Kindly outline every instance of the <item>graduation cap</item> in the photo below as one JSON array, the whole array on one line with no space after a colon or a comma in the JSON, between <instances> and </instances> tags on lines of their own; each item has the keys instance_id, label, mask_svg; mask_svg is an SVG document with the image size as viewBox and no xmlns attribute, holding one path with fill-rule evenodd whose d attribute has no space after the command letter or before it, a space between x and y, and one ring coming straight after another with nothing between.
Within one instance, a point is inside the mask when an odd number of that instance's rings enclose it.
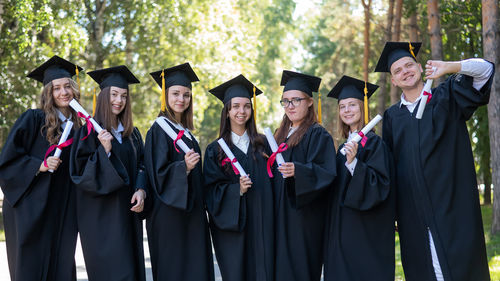
<instances>
[{"instance_id":1,"label":"graduation cap","mask_svg":"<svg viewBox=\"0 0 500 281\"><path fill-rule=\"evenodd\" d=\"M380 56L379 60L375 69L375 72L390 72L390 68L393 63L403 57L412 57L416 62L416 56L422 44L421 42L386 42L383 50Z\"/></svg>"},{"instance_id":2,"label":"graduation cap","mask_svg":"<svg viewBox=\"0 0 500 281\"><path fill-rule=\"evenodd\" d=\"M128 84L135 84L140 82L132 73L126 66L122 65L108 68L101 69L93 71L86 73L94 79L98 83L101 90L107 87L115 86L124 89L128 89Z\"/></svg>"},{"instance_id":3,"label":"graduation cap","mask_svg":"<svg viewBox=\"0 0 500 281\"><path fill-rule=\"evenodd\" d=\"M321 83L321 78L288 70L283 70L282 76L280 85L284 87L283 93L289 90L297 90L301 91L305 93L311 97L313 92L318 92L319 96L318 97L318 120L320 124L322 123L321 102L321 93L319 93L319 87Z\"/></svg>"},{"instance_id":4,"label":"graduation cap","mask_svg":"<svg viewBox=\"0 0 500 281\"><path fill-rule=\"evenodd\" d=\"M233 78L214 88L210 89L209 92L215 96L225 104L235 97L242 97L250 99L262 93L262 91L256 87L246 78L241 74Z\"/></svg>"},{"instance_id":5,"label":"graduation cap","mask_svg":"<svg viewBox=\"0 0 500 281\"><path fill-rule=\"evenodd\" d=\"M150 74L158 85L162 88L161 105L161 111L166 111L166 99L165 94L166 89L172 86L177 85L188 87L189 89L193 89L192 88L191 82L199 81L199 79L191 67L189 63L185 63L173 67L153 72L150 73Z\"/></svg>"},{"instance_id":6,"label":"graduation cap","mask_svg":"<svg viewBox=\"0 0 500 281\"><path fill-rule=\"evenodd\" d=\"M372 95L379 87L379 86L370 83L348 76L344 75L337 83L333 88L328 94L328 97L334 98L340 100L348 98L355 98L360 100L364 102L364 108L365 124L367 124L369 115L368 110L368 100Z\"/></svg>"},{"instance_id":7,"label":"graduation cap","mask_svg":"<svg viewBox=\"0 0 500 281\"><path fill-rule=\"evenodd\" d=\"M76 74L77 76L80 71L84 69L58 56L54 56L27 75L27 77L31 78L43 83L44 86L50 82L55 79L64 78L71 78Z\"/></svg>"}]
</instances>

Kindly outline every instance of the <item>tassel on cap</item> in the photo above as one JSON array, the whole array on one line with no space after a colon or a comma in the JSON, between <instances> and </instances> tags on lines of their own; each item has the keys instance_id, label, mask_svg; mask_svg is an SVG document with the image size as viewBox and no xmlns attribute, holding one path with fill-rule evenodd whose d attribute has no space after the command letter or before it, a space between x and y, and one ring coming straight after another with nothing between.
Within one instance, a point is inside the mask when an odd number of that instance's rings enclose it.
<instances>
[{"instance_id":1,"label":"tassel on cap","mask_svg":"<svg viewBox=\"0 0 500 281\"><path fill-rule=\"evenodd\" d=\"M364 93L364 121L365 125L368 124L369 120L368 105L368 95L367 97L368 91L366 82L365 80Z\"/></svg>"},{"instance_id":2,"label":"tassel on cap","mask_svg":"<svg viewBox=\"0 0 500 281\"><path fill-rule=\"evenodd\" d=\"M318 91L318 120L319 124L322 124L322 118L321 101L321 94L319 90Z\"/></svg>"},{"instance_id":3,"label":"tassel on cap","mask_svg":"<svg viewBox=\"0 0 500 281\"><path fill-rule=\"evenodd\" d=\"M166 103L165 86L165 78L164 71L163 69L161 74L162 80L162 85L161 102L161 110L162 112L166 111Z\"/></svg>"}]
</instances>

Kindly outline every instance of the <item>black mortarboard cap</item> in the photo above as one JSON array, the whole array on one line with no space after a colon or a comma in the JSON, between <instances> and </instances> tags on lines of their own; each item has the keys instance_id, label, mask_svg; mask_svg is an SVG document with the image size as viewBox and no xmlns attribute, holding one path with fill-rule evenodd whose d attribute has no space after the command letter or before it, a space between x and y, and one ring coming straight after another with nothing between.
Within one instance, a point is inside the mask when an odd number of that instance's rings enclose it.
<instances>
[{"instance_id":1,"label":"black mortarboard cap","mask_svg":"<svg viewBox=\"0 0 500 281\"><path fill-rule=\"evenodd\" d=\"M421 42L386 42L383 50L380 56L379 60L375 69L375 72L390 72L390 68L393 63L403 57L412 57L416 62L416 56L422 44Z\"/></svg>"},{"instance_id":2,"label":"black mortarboard cap","mask_svg":"<svg viewBox=\"0 0 500 281\"><path fill-rule=\"evenodd\" d=\"M120 66L112 67L93 71L86 73L94 79L98 83L101 90L107 87L115 86L124 89L128 89L128 84L135 84L140 82L132 73L126 66L122 65Z\"/></svg>"},{"instance_id":3,"label":"black mortarboard cap","mask_svg":"<svg viewBox=\"0 0 500 281\"><path fill-rule=\"evenodd\" d=\"M78 71L84 70L82 68L62 58L58 56L54 56L48 60L37 68L27 75L27 77L32 78L46 85L50 82L55 79L64 78L72 78L76 73L76 68L78 67Z\"/></svg>"},{"instance_id":4,"label":"black mortarboard cap","mask_svg":"<svg viewBox=\"0 0 500 281\"><path fill-rule=\"evenodd\" d=\"M348 76L344 75L337 83L333 88L328 94L328 97L334 98L340 100L348 98L354 98L358 99L362 101L364 100L364 92L365 82L361 80ZM366 83L367 91L367 97L370 98L373 93L377 90L379 86L370 83Z\"/></svg>"},{"instance_id":5,"label":"black mortarboard cap","mask_svg":"<svg viewBox=\"0 0 500 281\"><path fill-rule=\"evenodd\" d=\"M290 90L298 90L304 92L312 97L312 92L318 92L321 81L321 78L314 76L309 75L291 71L287 70L284 70L282 76L280 85L285 86L283 92Z\"/></svg>"},{"instance_id":6,"label":"black mortarboard cap","mask_svg":"<svg viewBox=\"0 0 500 281\"><path fill-rule=\"evenodd\" d=\"M225 104L235 97L243 97L251 99L253 96L253 88L255 87L255 94L256 96L262 93L262 91L256 87L252 83L241 74L234 78L216 87L209 90L209 92L215 96L219 99Z\"/></svg>"},{"instance_id":7,"label":"black mortarboard cap","mask_svg":"<svg viewBox=\"0 0 500 281\"><path fill-rule=\"evenodd\" d=\"M165 79L165 88L168 88L174 85L179 85L187 87L192 89L191 82L199 81L199 79L191 67L189 63L186 63L169 68L157 71L150 73L150 74L158 85L162 88L162 79L161 74L163 70Z\"/></svg>"}]
</instances>

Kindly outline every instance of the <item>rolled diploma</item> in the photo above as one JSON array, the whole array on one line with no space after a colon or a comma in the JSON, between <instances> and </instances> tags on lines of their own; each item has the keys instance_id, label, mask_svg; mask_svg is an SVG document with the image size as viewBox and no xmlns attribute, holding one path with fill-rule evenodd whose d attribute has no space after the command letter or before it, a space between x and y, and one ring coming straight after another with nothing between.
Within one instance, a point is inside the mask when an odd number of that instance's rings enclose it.
<instances>
[{"instance_id":1,"label":"rolled diploma","mask_svg":"<svg viewBox=\"0 0 500 281\"><path fill-rule=\"evenodd\" d=\"M65 127L60 139L58 143L58 145L60 145L66 141L73 126L73 122L68 120ZM59 158L62 152L62 150L58 148L57 147L53 156ZM55 170L49 169L49 172L53 173L54 171Z\"/></svg>"},{"instance_id":2,"label":"rolled diploma","mask_svg":"<svg viewBox=\"0 0 500 281\"><path fill-rule=\"evenodd\" d=\"M74 99L72 99L69 105L77 112L79 112L86 116L90 116L80 104ZM97 133L100 133L102 130L102 128L92 117L89 119Z\"/></svg>"},{"instance_id":3,"label":"rolled diploma","mask_svg":"<svg viewBox=\"0 0 500 281\"><path fill-rule=\"evenodd\" d=\"M224 140L224 139L221 138L217 141L227 156L232 162L235 158L234 154L231 151ZM235 167L236 167L240 174L240 176L247 176L246 172L244 170L238 161L237 161L233 163Z\"/></svg>"},{"instance_id":4,"label":"rolled diploma","mask_svg":"<svg viewBox=\"0 0 500 281\"><path fill-rule=\"evenodd\" d=\"M177 137L177 133L168 125L166 120L162 117L158 117L155 121L165 132L172 140L175 140ZM186 145L182 139L179 139L176 143L182 150L185 154L186 153L190 151L190 148Z\"/></svg>"},{"instance_id":5,"label":"rolled diploma","mask_svg":"<svg viewBox=\"0 0 500 281\"><path fill-rule=\"evenodd\" d=\"M278 150L278 146L272 133L270 129L271 128L265 128L264 131L265 135L270 146L273 152L275 152ZM281 153L277 153L276 156L276 160L279 166L285 162L283 157Z\"/></svg>"},{"instance_id":6,"label":"rolled diploma","mask_svg":"<svg viewBox=\"0 0 500 281\"><path fill-rule=\"evenodd\" d=\"M420 101L419 106L417 111L416 116L417 119L421 119L426 106L429 95L424 95L424 92L429 92L430 94L433 81L433 79L428 79L425 84L423 89L420 95L421 100ZM433 71L437 70L436 69L436 67L432 67Z\"/></svg>"},{"instance_id":7,"label":"rolled diploma","mask_svg":"<svg viewBox=\"0 0 500 281\"><path fill-rule=\"evenodd\" d=\"M366 134L376 126L382 119L381 115L377 114L361 131L366 137ZM352 142L358 142L363 138L358 134L356 134L351 141ZM344 148L343 148L340 151L344 156L346 153Z\"/></svg>"}]
</instances>

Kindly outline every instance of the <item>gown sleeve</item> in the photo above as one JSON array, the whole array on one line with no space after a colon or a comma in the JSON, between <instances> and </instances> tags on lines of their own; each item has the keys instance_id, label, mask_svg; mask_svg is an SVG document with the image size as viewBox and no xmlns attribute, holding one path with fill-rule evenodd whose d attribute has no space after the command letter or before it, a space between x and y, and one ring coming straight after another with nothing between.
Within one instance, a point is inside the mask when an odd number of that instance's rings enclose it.
<instances>
[{"instance_id":1,"label":"gown sleeve","mask_svg":"<svg viewBox=\"0 0 500 281\"><path fill-rule=\"evenodd\" d=\"M353 174L347 187L344 191L343 198L343 205L355 209L363 211L368 210L377 206L386 200L390 192L391 184L391 174L390 155L388 150L381 138L372 133L361 153L357 153L359 157Z\"/></svg>"},{"instance_id":2,"label":"gown sleeve","mask_svg":"<svg viewBox=\"0 0 500 281\"><path fill-rule=\"evenodd\" d=\"M325 129L318 125L317 127L312 129L311 135L309 141L305 145L305 157L304 161L294 161L295 171L294 184L289 186L293 186L294 191L289 189L289 193L296 196L291 200L295 202L295 207L300 208L310 203L319 197L324 196L325 192L335 179L336 173L336 154L332 137ZM304 136L302 142L306 140ZM284 179L288 181L293 179Z\"/></svg>"},{"instance_id":3,"label":"gown sleeve","mask_svg":"<svg viewBox=\"0 0 500 281\"><path fill-rule=\"evenodd\" d=\"M42 115L35 110L28 110L18 118L10 132L6 142L2 149L0 157L0 184L6 200L14 207L32 185L37 177L46 177L51 176L46 173L37 174L43 159L34 155L30 154L33 145L38 134L41 134L40 130L44 123L44 119Z\"/></svg>"},{"instance_id":4,"label":"gown sleeve","mask_svg":"<svg viewBox=\"0 0 500 281\"><path fill-rule=\"evenodd\" d=\"M84 125L75 135L74 143L72 146L71 154L70 171L72 181L80 188L94 195L106 195L114 192L131 183L126 169L117 156L114 155L112 150L109 158L97 137L95 132L91 133L86 139L81 140L87 133L87 129Z\"/></svg>"},{"instance_id":5,"label":"gown sleeve","mask_svg":"<svg viewBox=\"0 0 500 281\"><path fill-rule=\"evenodd\" d=\"M235 175L229 175L224 172L224 168L220 166L217 159L218 151L217 143L213 143L207 147L205 154L204 167L204 174L206 193L206 202L207 208L212 220L218 228L225 230L240 231L244 229L246 219L245 196L240 196L240 190L239 177Z\"/></svg>"},{"instance_id":6,"label":"gown sleeve","mask_svg":"<svg viewBox=\"0 0 500 281\"><path fill-rule=\"evenodd\" d=\"M187 168L184 159L184 153L178 155L174 160L174 153L178 154L173 147L173 142L165 132L161 128L158 124L154 123L146 137L145 148L145 152L144 156L146 169L151 187L157 195L157 197L163 204L183 210L187 210L190 205L190 201L194 199L189 197L189 175L187 175Z\"/></svg>"},{"instance_id":7,"label":"gown sleeve","mask_svg":"<svg viewBox=\"0 0 500 281\"><path fill-rule=\"evenodd\" d=\"M133 132L134 144L136 148L137 154L137 176L135 184L135 190L142 189L147 193L148 191L148 183L145 164L144 161L144 145L141 134L137 128L134 128Z\"/></svg>"}]
</instances>

